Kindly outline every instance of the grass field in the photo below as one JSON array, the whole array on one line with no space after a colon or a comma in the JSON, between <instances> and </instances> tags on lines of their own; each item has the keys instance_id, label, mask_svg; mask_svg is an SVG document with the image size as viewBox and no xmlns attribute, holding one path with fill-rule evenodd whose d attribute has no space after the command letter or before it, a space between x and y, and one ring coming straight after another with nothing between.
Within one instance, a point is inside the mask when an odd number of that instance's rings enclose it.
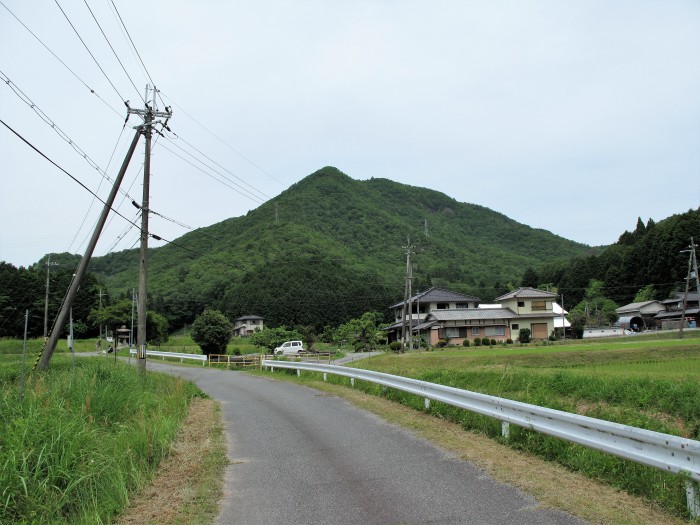
<instances>
[{"instance_id":1,"label":"grass field","mask_svg":"<svg viewBox=\"0 0 700 525\"><path fill-rule=\"evenodd\" d=\"M16 356L4 354L0 360L0 415L4 424L0 427L0 487L2 491L0 523L107 523L127 505L131 496L148 482L161 460L170 453L170 444L177 433L192 398L203 394L193 385L176 378L159 374L142 375L134 367L98 359L80 358L73 361L71 355L54 354L49 371L25 375L24 382L20 380Z\"/></svg>"},{"instance_id":2,"label":"grass field","mask_svg":"<svg viewBox=\"0 0 700 525\"><path fill-rule=\"evenodd\" d=\"M352 364L360 367L488 394L656 431L700 440L700 331L686 331L684 340L665 338L628 338L612 340L549 344L507 345L490 348L447 348L443 350L384 355ZM536 433L511 427L510 446L531 452L650 500L680 516L687 513L684 482L681 478ZM465 429L480 432L502 441L499 421L434 402L429 409L432 415L460 423ZM357 381L358 388L424 410L423 400L419 397Z\"/></svg>"}]
</instances>

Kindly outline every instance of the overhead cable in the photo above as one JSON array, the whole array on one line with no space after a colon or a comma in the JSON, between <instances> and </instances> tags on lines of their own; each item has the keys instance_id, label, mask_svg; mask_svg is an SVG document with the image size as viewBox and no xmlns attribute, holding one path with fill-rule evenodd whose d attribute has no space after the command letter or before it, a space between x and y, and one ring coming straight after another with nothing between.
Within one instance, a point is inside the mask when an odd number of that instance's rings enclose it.
<instances>
[{"instance_id":1,"label":"overhead cable","mask_svg":"<svg viewBox=\"0 0 700 525\"><path fill-rule=\"evenodd\" d=\"M2 0L0 0L0 4L35 38L54 58L55 58L81 83L104 104L121 118L123 115L119 112L105 100L78 75L55 53L21 20L8 8Z\"/></svg>"},{"instance_id":2,"label":"overhead cable","mask_svg":"<svg viewBox=\"0 0 700 525\"><path fill-rule=\"evenodd\" d=\"M120 99L126 103L126 99L120 94L116 87L111 80L95 57L65 12L59 3L58 0L54 0L56 4L59 8L77 36L98 67L114 90L117 94Z\"/></svg>"},{"instance_id":3,"label":"overhead cable","mask_svg":"<svg viewBox=\"0 0 700 525\"><path fill-rule=\"evenodd\" d=\"M141 95L139 90L135 84L115 50L106 34L105 33L95 15L86 0L83 0L85 4L93 18L99 29L123 70L129 80L136 91L139 97L145 102L145 101Z\"/></svg>"},{"instance_id":4,"label":"overhead cable","mask_svg":"<svg viewBox=\"0 0 700 525\"><path fill-rule=\"evenodd\" d=\"M27 145L37 153L52 164L61 171L77 183L106 206L106 202L103 200L83 183L51 159L1 119L0 118L0 123L4 125L8 129ZM117 210L110 208L113 212L122 217L125 221L132 222L128 219ZM138 227L135 223L131 223Z\"/></svg>"},{"instance_id":5,"label":"overhead cable","mask_svg":"<svg viewBox=\"0 0 700 525\"><path fill-rule=\"evenodd\" d=\"M193 121L215 138L244 160L279 184L284 185L283 183L267 171L238 151L229 144L215 134L209 129L191 115L178 104L169 96L161 92L158 92L170 100L171 104L175 106Z\"/></svg>"}]
</instances>

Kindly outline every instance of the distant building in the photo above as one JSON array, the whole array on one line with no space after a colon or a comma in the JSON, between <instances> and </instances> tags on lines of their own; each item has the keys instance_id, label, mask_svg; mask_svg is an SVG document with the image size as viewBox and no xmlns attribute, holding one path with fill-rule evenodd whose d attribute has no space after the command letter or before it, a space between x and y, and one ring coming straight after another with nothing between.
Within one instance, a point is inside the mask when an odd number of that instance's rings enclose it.
<instances>
[{"instance_id":1,"label":"distant building","mask_svg":"<svg viewBox=\"0 0 700 525\"><path fill-rule=\"evenodd\" d=\"M662 329L679 329L683 310L683 305L685 298L685 293L678 292L673 295L675 296L660 302L664 307L664 311L659 313L653 318L662 324ZM693 328L697 326L697 321L700 314L700 294L691 292L687 294L687 301L685 305L685 311L686 327Z\"/></svg>"},{"instance_id":2,"label":"distant building","mask_svg":"<svg viewBox=\"0 0 700 525\"><path fill-rule=\"evenodd\" d=\"M641 302L631 303L616 309L616 313L619 317L617 324L624 329L635 331L639 331L653 329L657 327L656 315L666 310L664 306L660 301L651 300Z\"/></svg>"},{"instance_id":3,"label":"distant building","mask_svg":"<svg viewBox=\"0 0 700 525\"><path fill-rule=\"evenodd\" d=\"M263 324L264 318L256 315L247 315L235 319L234 324L233 335L236 337L244 337L252 335L256 331L260 331L264 328Z\"/></svg>"}]
</instances>

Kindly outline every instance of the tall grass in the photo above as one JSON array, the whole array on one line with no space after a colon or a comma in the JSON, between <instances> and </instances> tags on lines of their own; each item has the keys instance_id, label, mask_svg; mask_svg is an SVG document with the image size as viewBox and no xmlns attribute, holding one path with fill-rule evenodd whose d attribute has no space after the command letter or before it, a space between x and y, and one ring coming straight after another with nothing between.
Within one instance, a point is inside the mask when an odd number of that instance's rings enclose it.
<instances>
[{"instance_id":1,"label":"tall grass","mask_svg":"<svg viewBox=\"0 0 700 525\"><path fill-rule=\"evenodd\" d=\"M194 386L179 379L152 373L141 375L133 367L86 358L78 360L74 370L69 360L56 355L48 372L31 375L26 382L21 402L15 371L3 371L0 442L0 486L1 490L0 523L107 523L128 504L130 495L144 485L161 460L166 455L191 398L199 393Z\"/></svg>"}]
</instances>

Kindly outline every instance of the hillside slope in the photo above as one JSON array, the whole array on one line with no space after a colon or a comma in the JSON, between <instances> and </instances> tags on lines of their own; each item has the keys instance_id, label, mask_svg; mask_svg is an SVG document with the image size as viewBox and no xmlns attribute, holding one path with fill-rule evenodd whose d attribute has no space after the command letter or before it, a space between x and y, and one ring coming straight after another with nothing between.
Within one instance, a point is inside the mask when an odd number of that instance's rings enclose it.
<instances>
[{"instance_id":1,"label":"hillside slope","mask_svg":"<svg viewBox=\"0 0 700 525\"><path fill-rule=\"evenodd\" d=\"M414 245L414 290L437 285L480 296L485 302L502 293L507 282L518 284L526 267L540 268L554 259L565 259L590 253L590 248L539 229L530 228L489 209L477 205L461 203L437 191L404 185L384 179L358 181L329 166L312 174L248 214L188 233L169 245L151 250L149 260L149 295L153 307L168 317L174 327L188 322L206 306L218 307L232 316L251 313L264 316L269 324L325 324L342 322L369 309L385 311L387 306L403 297L407 236ZM137 285L137 252L115 253L96 260L93 266L107 278L112 290L127 290Z\"/></svg>"}]
</instances>

